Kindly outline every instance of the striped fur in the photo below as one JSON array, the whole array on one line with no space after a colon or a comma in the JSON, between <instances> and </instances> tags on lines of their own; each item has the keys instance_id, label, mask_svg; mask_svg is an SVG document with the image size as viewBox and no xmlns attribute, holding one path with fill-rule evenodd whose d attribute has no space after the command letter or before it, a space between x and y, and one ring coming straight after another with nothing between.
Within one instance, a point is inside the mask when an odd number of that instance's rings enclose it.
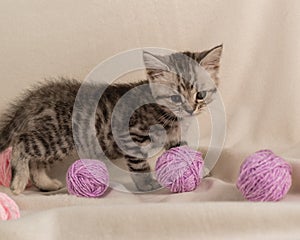
<instances>
[{"instance_id":1,"label":"striped fur","mask_svg":"<svg viewBox=\"0 0 300 240\"><path fill-rule=\"evenodd\" d=\"M149 173L150 167L147 161L148 153L147 147L151 143L153 147L160 145L163 132L167 133L167 140L163 144L166 149L182 144L179 128L181 119L188 115L199 113L202 108L213 99L215 85L204 80L194 64L178 53L167 56L157 56L144 52L144 58L148 76L147 80L129 84L119 84L108 86L99 101L95 116L95 126L91 126L93 122L89 117L95 111L89 107L89 101L94 101L98 89L106 86L101 85L97 86L85 85L86 96L84 108L79 112L73 113L73 107L77 93L81 86L80 81L64 79L58 81L51 81L30 90L10 107L6 114L2 118L0 129L0 152L11 146L13 147L12 160L12 176L11 189L17 195L24 190L29 177L35 186L44 191L58 190L62 185L58 180L49 178L46 172L46 168L56 161L60 161L75 150L75 142L85 141L89 146L84 153L88 158L95 152L99 143L108 158L112 160L125 159L129 170L133 173L132 177L138 189L142 191L152 190L160 186ZM217 84L218 82L218 72L222 46L219 46L208 51L197 53L184 52L183 54L196 60L210 75ZM139 103L140 107L136 109L130 104L120 103L114 126L111 123L113 111L119 99L129 91L133 91L130 101ZM97 139L93 138L88 132L82 130L82 125L86 129L95 129ZM122 146L118 145L112 130L117 130ZM124 125L127 113L133 111L128 126ZM199 99L195 97L199 91L205 91L205 99ZM172 102L177 94L184 98L181 103ZM165 84L166 89L157 88L154 83ZM163 126L153 131L149 133L153 126ZM154 64L158 68L153 68ZM127 128L128 132L123 130Z\"/></svg>"}]
</instances>

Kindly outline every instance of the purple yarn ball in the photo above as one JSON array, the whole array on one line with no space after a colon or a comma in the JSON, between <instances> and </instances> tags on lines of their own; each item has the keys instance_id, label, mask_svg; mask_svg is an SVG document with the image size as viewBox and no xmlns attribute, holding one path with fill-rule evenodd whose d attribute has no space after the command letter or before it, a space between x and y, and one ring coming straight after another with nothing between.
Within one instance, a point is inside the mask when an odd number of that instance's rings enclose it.
<instances>
[{"instance_id":1,"label":"purple yarn ball","mask_svg":"<svg viewBox=\"0 0 300 240\"><path fill-rule=\"evenodd\" d=\"M245 199L252 201L278 201L282 199L287 193L291 186L292 182L291 176L292 170L291 165L284 160L280 157L275 155L272 151L268 150L261 150L247 157L241 166L240 171L239 177L237 183L237 187L241 192Z\"/></svg>"},{"instance_id":2,"label":"purple yarn ball","mask_svg":"<svg viewBox=\"0 0 300 240\"><path fill-rule=\"evenodd\" d=\"M102 196L107 189L109 184L109 176L108 171L105 164L99 160L81 159L74 162L69 168L67 172L66 179L66 183L68 191L70 194L82 197L96 198Z\"/></svg>"},{"instance_id":3,"label":"purple yarn ball","mask_svg":"<svg viewBox=\"0 0 300 240\"><path fill-rule=\"evenodd\" d=\"M187 192L195 190L200 183L202 175L202 169L204 162L201 153L194 150L186 146L179 146L171 149L162 154L157 160L155 168L157 181L164 187L168 188L172 192L178 193L179 192Z\"/></svg>"}]
</instances>

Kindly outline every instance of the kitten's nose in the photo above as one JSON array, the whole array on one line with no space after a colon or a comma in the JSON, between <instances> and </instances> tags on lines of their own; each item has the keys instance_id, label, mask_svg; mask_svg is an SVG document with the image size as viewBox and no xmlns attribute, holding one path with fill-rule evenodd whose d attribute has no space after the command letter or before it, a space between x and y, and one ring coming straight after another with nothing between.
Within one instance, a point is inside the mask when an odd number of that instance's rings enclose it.
<instances>
[{"instance_id":1,"label":"kitten's nose","mask_svg":"<svg viewBox=\"0 0 300 240\"><path fill-rule=\"evenodd\" d=\"M194 110L193 109L189 109L185 111L187 112L191 115L193 115Z\"/></svg>"}]
</instances>

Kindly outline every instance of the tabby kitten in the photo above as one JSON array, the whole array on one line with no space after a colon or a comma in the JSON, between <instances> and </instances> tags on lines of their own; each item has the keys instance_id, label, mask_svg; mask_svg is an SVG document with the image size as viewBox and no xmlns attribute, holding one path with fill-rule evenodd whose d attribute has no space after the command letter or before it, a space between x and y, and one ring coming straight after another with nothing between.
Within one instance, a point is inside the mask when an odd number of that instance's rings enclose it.
<instances>
[{"instance_id":1,"label":"tabby kitten","mask_svg":"<svg viewBox=\"0 0 300 240\"><path fill-rule=\"evenodd\" d=\"M160 186L152 177L150 173L150 167L147 161L148 153L143 147L156 139L160 139L161 129L159 129L150 136L149 132L153 126L162 125L167 136L167 140L164 144L165 149L185 144L181 139L179 128L180 121L185 117L199 113L201 109L213 100L218 82L218 75L222 46L220 45L209 50L197 53L185 52L159 56L144 51L143 57L147 73L147 80L128 84L115 84L108 86L100 86L85 85L86 98L87 102L102 88L106 88L98 103L94 121L88 118L93 109L89 109L87 105L73 115L74 102L81 85L80 81L64 79L48 82L28 91L22 98L10 107L8 112L2 119L0 129L0 152L10 146L13 148L11 164L12 178L10 188L16 194L22 193L29 178L35 186L43 191L57 190L62 187L62 183L55 179L51 179L46 172L46 168L56 161L62 160L73 151L77 150L74 143L84 141L88 143L89 152L93 151L98 143L108 158L113 161L120 159L125 159L130 172L144 174L131 174L138 190L147 191L156 189ZM136 109L129 104L119 104L114 126L112 128L112 118L113 110L120 98L129 91L132 93L128 99L133 102L143 100L145 104ZM81 124L95 129L98 142L94 140L80 128ZM125 117L129 112L134 112L130 117L129 126L124 126ZM113 131L118 132L122 147L115 141ZM197 68L195 63L206 70L206 75ZM86 157L90 157L91 153L86 153ZM214 79L215 85L210 79ZM91 122L95 126L90 126ZM123 129L127 127L127 132Z\"/></svg>"}]
</instances>

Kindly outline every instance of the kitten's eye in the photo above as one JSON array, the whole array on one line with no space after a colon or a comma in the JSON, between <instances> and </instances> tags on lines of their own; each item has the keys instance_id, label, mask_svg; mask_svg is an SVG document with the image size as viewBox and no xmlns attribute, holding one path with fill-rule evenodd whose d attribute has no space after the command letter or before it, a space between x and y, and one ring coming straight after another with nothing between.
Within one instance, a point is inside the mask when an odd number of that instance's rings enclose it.
<instances>
[{"instance_id":1,"label":"kitten's eye","mask_svg":"<svg viewBox=\"0 0 300 240\"><path fill-rule=\"evenodd\" d=\"M171 98L172 101L176 103L178 103L182 102L181 96L179 95L172 95Z\"/></svg>"},{"instance_id":2,"label":"kitten's eye","mask_svg":"<svg viewBox=\"0 0 300 240\"><path fill-rule=\"evenodd\" d=\"M205 99L205 98L207 94L207 92L205 91L201 91L197 93L196 98L197 100L201 100Z\"/></svg>"}]
</instances>

